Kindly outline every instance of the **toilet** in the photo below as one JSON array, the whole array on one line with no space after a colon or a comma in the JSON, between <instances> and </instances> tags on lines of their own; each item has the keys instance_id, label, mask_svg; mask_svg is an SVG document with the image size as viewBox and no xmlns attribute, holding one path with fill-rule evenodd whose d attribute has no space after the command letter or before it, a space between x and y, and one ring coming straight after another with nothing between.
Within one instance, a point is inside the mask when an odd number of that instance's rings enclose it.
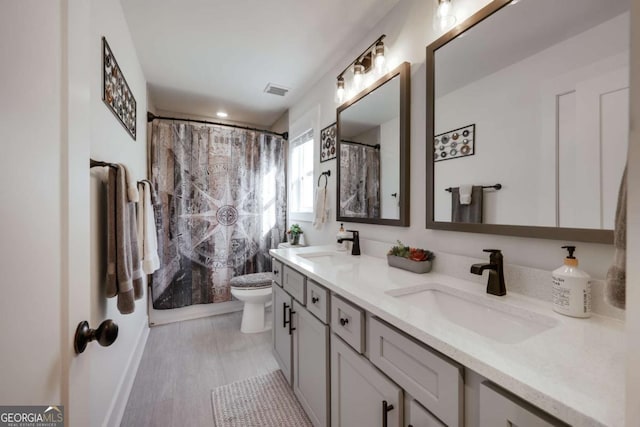
<instances>
[{"instance_id":1,"label":"toilet","mask_svg":"<svg viewBox=\"0 0 640 427\"><path fill-rule=\"evenodd\" d=\"M256 273L238 276L231 279L230 284L231 290L231 294L237 299L244 302L244 306L241 327L241 332L246 333L256 333L265 331L271 329L271 326L266 323L265 308L266 303L271 300L272 294L272 282L273 276L271 272Z\"/></svg>"}]
</instances>

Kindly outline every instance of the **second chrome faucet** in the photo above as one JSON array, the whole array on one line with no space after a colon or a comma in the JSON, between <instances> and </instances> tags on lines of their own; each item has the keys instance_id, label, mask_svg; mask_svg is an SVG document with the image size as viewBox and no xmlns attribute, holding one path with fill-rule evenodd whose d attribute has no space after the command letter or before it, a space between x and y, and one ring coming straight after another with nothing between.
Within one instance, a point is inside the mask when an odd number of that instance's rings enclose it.
<instances>
[{"instance_id":1,"label":"second chrome faucet","mask_svg":"<svg viewBox=\"0 0 640 427\"><path fill-rule=\"evenodd\" d=\"M500 250L496 249L484 249L483 251L491 254L490 256L489 263L475 264L471 266L470 272L481 276L484 270L489 270L489 274L486 292L491 295L502 296L506 295L506 288L503 269L503 256Z\"/></svg>"}]
</instances>

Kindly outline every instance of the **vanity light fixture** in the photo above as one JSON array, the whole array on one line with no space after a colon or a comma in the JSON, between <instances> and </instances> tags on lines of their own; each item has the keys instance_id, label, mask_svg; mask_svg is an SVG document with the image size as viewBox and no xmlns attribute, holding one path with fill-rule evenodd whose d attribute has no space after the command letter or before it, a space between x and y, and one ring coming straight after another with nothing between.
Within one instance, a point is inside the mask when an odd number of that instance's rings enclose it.
<instances>
[{"instance_id":1,"label":"vanity light fixture","mask_svg":"<svg viewBox=\"0 0 640 427\"><path fill-rule=\"evenodd\" d=\"M454 0L437 0L437 7L434 16L434 20L433 24L436 31L445 31L449 29L454 26L457 20L455 14L452 2Z\"/></svg>"},{"instance_id":2,"label":"vanity light fixture","mask_svg":"<svg viewBox=\"0 0 640 427\"><path fill-rule=\"evenodd\" d=\"M353 74L352 82L355 89L350 93L359 92L362 88L364 82L372 81L376 79L365 79L365 74L375 68L378 75L380 75L384 72L385 58L385 48L383 39L387 36L383 34L369 46L337 76L336 92L335 101L340 104L345 100L346 89L344 75L352 66Z\"/></svg>"}]
</instances>

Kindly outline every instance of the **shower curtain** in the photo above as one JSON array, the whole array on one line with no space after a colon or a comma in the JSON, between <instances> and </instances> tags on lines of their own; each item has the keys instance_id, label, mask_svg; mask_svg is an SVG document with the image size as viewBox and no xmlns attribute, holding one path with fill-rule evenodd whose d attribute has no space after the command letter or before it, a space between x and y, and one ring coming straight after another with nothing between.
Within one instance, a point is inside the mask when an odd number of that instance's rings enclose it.
<instances>
[{"instance_id":1,"label":"shower curtain","mask_svg":"<svg viewBox=\"0 0 640 427\"><path fill-rule=\"evenodd\" d=\"M380 218L380 151L377 147L359 144L354 144L347 141L340 141L340 215L345 216L371 218Z\"/></svg>"},{"instance_id":2,"label":"shower curtain","mask_svg":"<svg viewBox=\"0 0 640 427\"><path fill-rule=\"evenodd\" d=\"M268 251L282 241L285 231L286 198L285 177L285 144L281 138L268 134L220 126L201 125L155 120L153 124L150 152L151 179L157 194L156 217L161 268L154 273L152 280L152 300L154 309L169 309L195 304L224 302L231 299L229 281L234 276L271 270L271 263Z\"/></svg>"}]
</instances>

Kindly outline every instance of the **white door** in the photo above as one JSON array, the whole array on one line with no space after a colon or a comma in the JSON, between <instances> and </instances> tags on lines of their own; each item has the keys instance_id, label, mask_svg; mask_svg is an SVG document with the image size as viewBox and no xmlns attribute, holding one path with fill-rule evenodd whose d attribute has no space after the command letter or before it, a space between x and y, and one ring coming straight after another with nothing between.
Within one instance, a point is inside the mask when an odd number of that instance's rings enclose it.
<instances>
[{"instance_id":1,"label":"white door","mask_svg":"<svg viewBox=\"0 0 640 427\"><path fill-rule=\"evenodd\" d=\"M0 299L0 324L3 350L0 354L0 400L3 405L65 405L65 426L89 426L89 358L74 356L72 339L78 322L89 318L89 190L89 104L88 65L89 3L79 0L44 2L29 0L17 2L2 2L0 16L0 54L5 65L0 82L0 140L3 152L0 157L1 207L0 267L3 295Z\"/></svg>"}]
</instances>

